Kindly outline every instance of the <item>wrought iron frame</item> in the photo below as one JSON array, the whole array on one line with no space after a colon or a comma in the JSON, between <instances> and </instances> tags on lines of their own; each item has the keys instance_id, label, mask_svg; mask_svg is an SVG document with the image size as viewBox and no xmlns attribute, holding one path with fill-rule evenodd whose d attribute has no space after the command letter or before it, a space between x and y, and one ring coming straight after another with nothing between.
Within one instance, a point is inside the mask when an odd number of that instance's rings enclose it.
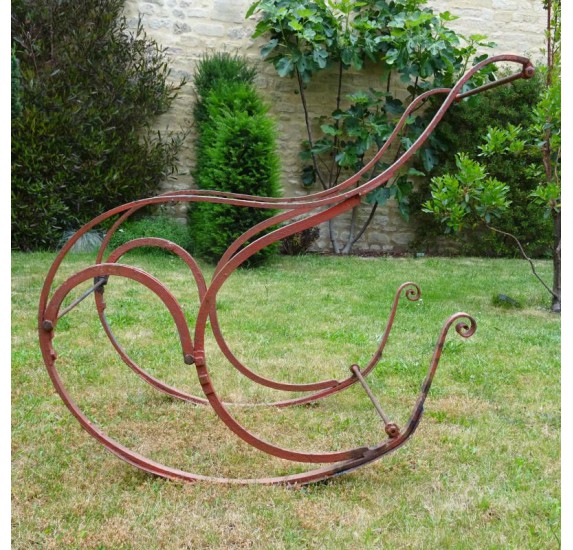
<instances>
[{"instance_id":1,"label":"wrought iron frame","mask_svg":"<svg viewBox=\"0 0 573 550\"><path fill-rule=\"evenodd\" d=\"M252 371L232 353L221 331L217 315L217 294L233 272L256 252L281 239L329 220L359 205L367 193L387 183L420 148L452 104L468 96L513 80L532 77L535 69L527 58L511 55L498 55L482 61L465 74L452 88L440 88L426 92L415 99L403 114L389 139L369 163L358 172L335 187L302 197L275 198L199 190L173 192L124 204L97 217L80 229L59 252L47 275L40 297L38 318L40 347L48 373L59 395L83 428L110 451L130 464L147 472L168 478L189 481L203 480L228 483L306 484L341 474L378 459L405 443L415 431L422 416L424 404L432 383L449 329L453 325L460 336L467 338L474 334L477 322L469 315L460 311L449 317L442 327L425 380L406 426L401 430L385 413L367 384L366 378L380 361L393 325L400 297L415 301L421 297L420 287L411 281L397 288L386 327L379 346L365 367L351 366L349 376L342 380L325 380L304 384L287 383L264 377ZM239 479L204 476L163 465L137 453L114 440L84 414L64 385L56 367L57 355L53 343L58 321L92 293L94 295L97 312L109 340L123 361L140 377L158 390L172 397L200 405L210 405L227 427L248 444L270 455L293 461L325 465L300 474L263 478ZM334 452L304 452L281 447L263 440L243 427L231 413L230 404L222 401L211 380L205 353L205 333L208 322L222 352L231 364L252 381L272 389L288 392L306 392L305 396L276 401L265 405L283 407L313 402L344 390L357 382L362 385L382 419L388 438L372 446L365 446ZM135 239L117 248L104 259L111 237L128 218L143 207L178 202L220 203L251 208L275 209L281 212L254 226L235 241L222 256L215 269L211 282L207 284L197 263L189 253L174 243L158 237ZM119 344L105 315L104 288L115 277L128 278L146 287L162 301L172 317L178 331L183 363L195 366L204 397L191 395L154 377L139 366ZM162 282L141 269L119 262L124 254L133 249L150 246L166 249L179 257L188 267L197 285L200 303L193 333L177 300ZM366 182L360 181L391 147L402 130L409 115L431 96L440 94L447 96L424 132L390 167ZM114 216L119 216L106 235L94 263L71 276L54 290L54 281L63 260L80 237ZM522 66L521 71L478 88L462 91L473 75L488 64L499 62L516 63ZM93 279L92 287L63 308L64 299L79 285ZM279 227L256 238L259 233L275 226Z\"/></svg>"}]
</instances>

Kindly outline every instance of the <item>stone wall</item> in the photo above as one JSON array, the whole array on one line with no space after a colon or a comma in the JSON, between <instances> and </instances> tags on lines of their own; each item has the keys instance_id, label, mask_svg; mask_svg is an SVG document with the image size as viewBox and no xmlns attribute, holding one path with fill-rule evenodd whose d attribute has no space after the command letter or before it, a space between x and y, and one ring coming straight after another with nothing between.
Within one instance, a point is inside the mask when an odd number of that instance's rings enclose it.
<instances>
[{"instance_id":1,"label":"stone wall","mask_svg":"<svg viewBox=\"0 0 573 550\"><path fill-rule=\"evenodd\" d=\"M250 38L255 26L254 19L245 20L244 16L252 0L126 0L126 15L134 27L140 13L146 32L165 48L171 61L172 77L177 80L184 76L189 82L182 90L170 112L161 118L157 129L188 129L192 125L191 110L194 99L192 76L197 61L207 52L225 51L245 56L258 65L257 87L271 106L270 112L277 122L282 168L282 183L284 196L306 195L299 182L301 166L298 156L301 141L306 135L300 98L295 92L296 86L294 79L280 79L272 66L260 60L259 50L263 40L254 41ZM461 18L450 23L451 28L462 34L484 34L498 44L492 53L510 53L538 58L542 46L545 14L540 0L460 0L454 4L451 0L430 0L428 4L439 12L447 10ZM369 229L355 247L372 252L399 252L405 250L414 234L414 224L405 222L401 217L395 204L391 203L379 209ZM336 74L326 73L311 83L308 90L308 102L312 115L331 111L335 94ZM180 157L178 174L162 183L162 190L193 188L193 182L189 172L193 164L192 129ZM355 74L353 82L356 88L378 86L379 81L373 72L369 70ZM317 245L319 249L328 249L327 230L321 227L321 237ZM348 224L342 219L335 222L335 230L343 238ZM181 219L186 218L182 205L174 214ZM370 208L364 207L359 219L367 217ZM393 83L393 92L398 93L397 84Z\"/></svg>"}]
</instances>

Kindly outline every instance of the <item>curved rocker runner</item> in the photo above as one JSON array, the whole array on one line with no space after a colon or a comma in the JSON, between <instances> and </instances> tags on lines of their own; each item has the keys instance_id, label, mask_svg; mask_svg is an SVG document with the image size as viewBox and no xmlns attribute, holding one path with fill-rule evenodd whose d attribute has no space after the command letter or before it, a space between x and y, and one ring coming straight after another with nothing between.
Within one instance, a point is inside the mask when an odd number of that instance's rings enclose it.
<instances>
[{"instance_id":1,"label":"curved rocker runner","mask_svg":"<svg viewBox=\"0 0 573 550\"><path fill-rule=\"evenodd\" d=\"M456 313L446 320L440 333L425 381L406 425L402 429L387 415L365 380L381 359L390 334L401 296L413 301L420 299L421 290L414 282L406 282L397 289L380 344L365 367L351 365L349 376L341 380L331 379L299 384L275 380L257 374L235 356L224 337L217 317L217 294L233 272L259 250L290 235L325 222L357 206L368 192L385 184L420 148L451 105L465 97L519 78L530 78L534 71L529 59L511 55L498 55L485 60L475 66L450 89L442 88L429 91L416 98L403 114L389 139L370 162L350 178L334 187L308 196L284 199L200 190L173 192L125 204L100 215L80 229L63 247L49 270L40 297L38 321L40 345L49 376L63 401L85 430L112 452L127 462L145 471L168 478L189 481L208 481L230 483L303 484L321 480L347 472L377 459L401 446L415 431L422 416L424 403L432 383L449 329L453 325L460 336L467 338L474 334L477 322L467 313ZM113 439L85 415L63 384L57 369L57 354L54 344L58 321L91 294L93 294L98 317L111 344L125 364L154 388L172 397L199 405L210 405L227 427L246 443L270 455L297 462L326 465L298 474L266 478L241 479L210 477L187 472L158 463L126 447ZM283 392L302 392L306 394L260 405L284 407L313 402L342 391L357 383L361 385L381 418L388 438L383 441L339 451L309 452L284 448L264 440L246 429L232 414L233 407L249 404L222 402L211 379L205 349L205 333L208 323L224 356L241 374L260 385ZM251 228L235 241L220 259L210 283L206 282L198 264L186 250L159 236L133 240L106 254L112 236L130 216L145 206L172 203L177 201L221 203L251 208L273 208L281 212ZM119 278L127 278L147 288L161 300L176 325L184 364L195 366L204 396L195 396L169 385L148 373L129 356L114 334L105 314L104 287ZM141 247L157 247L170 251L186 264L197 288L200 305L194 326L190 328L180 303L162 282L141 269L120 263L125 253ZM374 167L399 136L409 115L432 95L445 94L444 101L424 132L388 169L362 184L361 177ZM88 231L115 216L119 216L102 242L94 264L80 270L54 289L54 281L63 260L76 241ZM507 62L521 64L521 71L476 89L462 92L464 86L476 72L489 63ZM93 286L63 309L62 303L78 286L92 279ZM276 226L274 230L257 238L260 232Z\"/></svg>"}]
</instances>

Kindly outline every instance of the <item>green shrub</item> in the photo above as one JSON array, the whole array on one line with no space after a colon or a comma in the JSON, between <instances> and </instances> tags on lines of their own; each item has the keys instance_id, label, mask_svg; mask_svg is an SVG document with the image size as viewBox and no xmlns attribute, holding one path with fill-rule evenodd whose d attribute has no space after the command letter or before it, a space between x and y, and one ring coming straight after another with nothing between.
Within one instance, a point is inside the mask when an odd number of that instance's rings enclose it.
<instances>
[{"instance_id":1,"label":"green shrub","mask_svg":"<svg viewBox=\"0 0 573 550\"><path fill-rule=\"evenodd\" d=\"M279 196L279 163L276 151L276 133L273 122L267 115L267 108L257 94L251 83L254 73L248 69L243 60L222 54L211 58L204 58L198 68L199 79L198 96L199 107L195 107L198 136L196 148L196 166L194 172L195 181L199 188L266 196ZM194 253L210 261L217 261L232 242L251 227L273 215L276 211L247 208L221 204L195 203L189 208L189 221ZM277 244L262 250L247 261L246 266L256 266L276 254ZM216 68L221 68L221 75L217 76ZM210 75L210 80L202 78L206 74Z\"/></svg>"},{"instance_id":2,"label":"green shrub","mask_svg":"<svg viewBox=\"0 0 573 550\"><path fill-rule=\"evenodd\" d=\"M320 232L318 227L311 227L289 236L280 241L280 253L284 255L298 255L305 254L319 237Z\"/></svg>"},{"instance_id":3,"label":"green shrub","mask_svg":"<svg viewBox=\"0 0 573 550\"><path fill-rule=\"evenodd\" d=\"M509 124L526 126L532 119L532 109L539 99L540 83L538 78L528 80L520 80L481 94L451 107L435 132L435 144L439 145L440 151L436 168L429 176L436 177L455 171L455 155L460 152L468 153L472 158L478 158L479 151L489 127L500 127ZM482 161L491 177L509 185L510 189L507 197L511 202L510 208L496 224L499 229L522 236L524 247L530 256L547 256L551 250L552 234L551 220L546 219L540 209L531 203L529 195L539 183L533 180L528 173L528 166L540 163L540 155L524 155L512 158L505 156L492 156ZM488 256L506 256L513 257L519 255L514 242L489 231L463 230L459 237L460 253L467 255ZM416 239L412 246L417 250L435 251L437 238L443 239L443 227L429 215L420 213ZM429 190L430 178L426 179L420 190L412 199L413 206L418 206L430 197Z\"/></svg>"},{"instance_id":4,"label":"green shrub","mask_svg":"<svg viewBox=\"0 0 573 550\"><path fill-rule=\"evenodd\" d=\"M205 100L209 96L210 92L220 84L238 83L253 84L256 74L256 70L248 65L247 61L239 56L232 56L227 53L216 53L211 55L205 55L198 65L194 74L193 82L197 98L193 111L194 121L199 125L205 121L208 116L206 111Z\"/></svg>"},{"instance_id":5,"label":"green shrub","mask_svg":"<svg viewBox=\"0 0 573 550\"><path fill-rule=\"evenodd\" d=\"M103 234L97 230L93 230L85 233L74 243L70 249L70 253L94 253L98 251L103 241ZM61 248L75 235L75 231L70 230L63 233L57 248Z\"/></svg>"},{"instance_id":6,"label":"green shrub","mask_svg":"<svg viewBox=\"0 0 573 550\"><path fill-rule=\"evenodd\" d=\"M156 190L165 176L173 170L182 138L179 134L163 136L151 130L150 125L156 116L168 110L180 85L168 84L169 71L164 51L156 42L146 37L140 22L133 32L129 30L126 19L122 14L125 0L13 0L12 5L12 36L17 46L16 53L20 62L23 110L12 126L12 247L21 250L55 248L65 230L79 227L99 213L119 204L142 197Z\"/></svg>"},{"instance_id":7,"label":"green shrub","mask_svg":"<svg viewBox=\"0 0 573 550\"><path fill-rule=\"evenodd\" d=\"M127 221L114 233L109 244L110 248L116 248L134 239L145 237L156 237L168 240L176 244L189 251L191 247L189 232L185 225L166 215L156 215ZM170 254L166 250L158 248L143 248L143 251L160 254Z\"/></svg>"}]
</instances>

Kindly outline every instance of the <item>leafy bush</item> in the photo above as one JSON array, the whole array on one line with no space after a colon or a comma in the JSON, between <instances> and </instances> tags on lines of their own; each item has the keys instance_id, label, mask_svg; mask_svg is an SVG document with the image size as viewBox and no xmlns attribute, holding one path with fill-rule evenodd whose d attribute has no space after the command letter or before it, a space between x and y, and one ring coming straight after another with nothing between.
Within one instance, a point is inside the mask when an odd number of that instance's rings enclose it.
<instances>
[{"instance_id":1,"label":"leafy bush","mask_svg":"<svg viewBox=\"0 0 573 550\"><path fill-rule=\"evenodd\" d=\"M478 55L478 49L492 46L483 35L461 36L447 26L457 18L449 12L438 12L426 6L426 0L343 0L335 2L323 0L257 0L251 4L246 16L259 15L253 38L264 37L266 41L260 49L261 57L274 66L279 77L295 77L306 128L301 157L305 164L301 174L301 184L307 189L318 183L324 189L334 187L348 175L361 169L391 136L398 115L403 114L406 104L429 88L449 86L473 64L485 58L486 54ZM400 213L407 219L409 214L409 196L413 187L410 175L418 175L405 169L398 172L384 187L368 194L366 201L371 211L364 224L357 223L358 206L347 220L347 231L339 232L347 237L336 238L331 219L328 223L331 246L335 253L348 254L373 219L377 209L392 199L397 202ZM320 95L320 105L310 106L307 91L322 72L329 69L336 72L336 85L332 86L333 93ZM377 89L354 89L348 77L367 66L383 79ZM410 147L428 122L420 115L410 117L396 155ZM431 145L426 145L419 155L426 171L430 171L435 163ZM490 64L473 77L473 84L478 85L490 77L495 68ZM388 166L380 162L367 177L383 170ZM312 110L319 113L317 129L311 117ZM399 79L401 93L395 94L391 90Z\"/></svg>"},{"instance_id":2,"label":"leafy bush","mask_svg":"<svg viewBox=\"0 0 573 550\"><path fill-rule=\"evenodd\" d=\"M12 119L16 118L22 111L21 94L20 69L18 60L13 49L11 53L11 115Z\"/></svg>"},{"instance_id":3,"label":"leafy bush","mask_svg":"<svg viewBox=\"0 0 573 550\"><path fill-rule=\"evenodd\" d=\"M204 58L198 68L198 104L195 108L198 135L194 176L198 188L266 196L279 196L279 163L276 151L276 133L273 122L267 117L267 108L258 96L251 83L255 73L240 59L221 54L210 58ZM194 253L210 261L216 261L236 238L253 226L275 214L274 210L260 210L221 204L195 203L189 210L189 221ZM276 253L278 246L274 245L261 250L244 265L254 266L263 262Z\"/></svg>"},{"instance_id":4,"label":"leafy bush","mask_svg":"<svg viewBox=\"0 0 573 550\"><path fill-rule=\"evenodd\" d=\"M312 245L319 237L320 232L318 227L311 227L282 239L280 242L280 253L286 255L300 255L306 253Z\"/></svg>"},{"instance_id":5,"label":"leafy bush","mask_svg":"<svg viewBox=\"0 0 573 550\"><path fill-rule=\"evenodd\" d=\"M439 177L456 171L456 154L463 153L475 158L480 152L480 147L490 127L498 127L510 125L525 126L531 123L533 108L538 101L542 87L539 77L528 80L520 80L481 94L451 107L435 131L435 144L439 146L437 150L437 164L430 176ZM530 150L525 154L517 156L495 155L488 157L486 164L488 175L508 185L509 191L507 198L511 203L510 207L496 223L500 230L523 236L522 244L530 256L547 256L551 248L552 236L551 220L544 217L543 212L531 202L529 195L536 187L537 181L531 178L530 165L540 163L541 155L539 151ZM514 242L501 235L485 231L466 229L459 234L460 254L481 256L518 256ZM420 214L416 241L411 245L417 250L435 250L437 239L443 235L443 228L438 220L429 215ZM417 207L430 197L430 177L411 200Z\"/></svg>"},{"instance_id":6,"label":"leafy bush","mask_svg":"<svg viewBox=\"0 0 573 550\"><path fill-rule=\"evenodd\" d=\"M12 5L12 37L17 46L16 53L20 62L23 110L12 126L12 248L24 250L55 247L65 230L77 228L96 215L118 204L142 197L154 191L165 176L173 170L182 137L178 135L163 136L151 130L150 124L156 116L168 110L180 85L168 84L169 71L164 51L156 42L146 37L140 22L132 33L122 12L126 0L87 0L80 2L69 0L13 0Z\"/></svg>"},{"instance_id":7,"label":"leafy bush","mask_svg":"<svg viewBox=\"0 0 573 550\"><path fill-rule=\"evenodd\" d=\"M189 233L185 225L178 222L174 219L165 215L157 215L126 221L113 235L109 246L114 249L131 240L144 237L157 237L166 239L176 244L189 251L191 247L191 243ZM170 254L166 251L158 248L145 248L141 250L159 254Z\"/></svg>"}]
</instances>

